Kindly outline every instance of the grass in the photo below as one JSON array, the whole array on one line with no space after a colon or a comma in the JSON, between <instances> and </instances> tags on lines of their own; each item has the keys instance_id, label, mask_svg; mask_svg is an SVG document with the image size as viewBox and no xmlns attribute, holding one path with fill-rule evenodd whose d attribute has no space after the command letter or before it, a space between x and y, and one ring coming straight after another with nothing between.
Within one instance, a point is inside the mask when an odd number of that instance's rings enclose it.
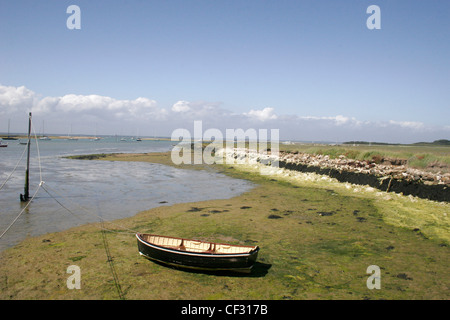
<instances>
[{"instance_id":1,"label":"grass","mask_svg":"<svg viewBox=\"0 0 450 320\"><path fill-rule=\"evenodd\" d=\"M310 299L448 299L450 282L448 274L449 256L449 223L445 214L450 212L448 205L400 196L382 194L359 187L359 191L326 179L301 178L275 172L270 175L260 175L256 168L224 165L220 166L199 166L195 168L219 171L233 177L252 181L257 186L250 191L234 198L164 206L139 213L135 217L105 223L107 230L103 235L99 224L91 224L61 232L28 239L17 246L0 253L0 299L119 299L102 238L106 236L124 299L262 299L277 300ZM261 249L254 272L248 276L228 274L218 275L183 271L162 266L139 256L135 236L130 230L241 244L258 244ZM171 164L168 154L149 154L145 155L115 155L102 158L106 160L147 161ZM381 267L381 290L369 290L366 285L367 277L366 270L371 264ZM81 290L69 290L66 285L67 269L72 264L81 268Z\"/></svg>"},{"instance_id":2,"label":"grass","mask_svg":"<svg viewBox=\"0 0 450 320\"><path fill-rule=\"evenodd\" d=\"M438 167L441 172L450 172L450 146L444 146L410 145L375 145L371 146L367 145L343 145L339 146L306 144L296 144L292 145L280 145L280 150L291 152L299 152L319 155L327 155L331 158L337 158L341 155L345 155L348 158L360 160L375 160L385 158L391 158L407 160L407 165L411 167L420 169Z\"/></svg>"}]
</instances>

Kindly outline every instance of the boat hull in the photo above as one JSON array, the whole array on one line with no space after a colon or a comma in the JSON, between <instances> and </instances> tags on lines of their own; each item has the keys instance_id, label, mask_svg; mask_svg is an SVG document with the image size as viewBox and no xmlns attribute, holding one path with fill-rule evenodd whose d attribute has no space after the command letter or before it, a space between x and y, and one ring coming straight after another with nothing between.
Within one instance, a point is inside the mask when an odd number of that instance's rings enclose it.
<instances>
[{"instance_id":1,"label":"boat hull","mask_svg":"<svg viewBox=\"0 0 450 320\"><path fill-rule=\"evenodd\" d=\"M137 234L137 241L140 254L149 259L173 266L183 268L211 271L233 271L250 273L251 269L256 261L259 250L259 247L255 247L255 249L248 253L230 254L221 254L207 253L189 252L181 250L167 248L149 243Z\"/></svg>"}]
</instances>

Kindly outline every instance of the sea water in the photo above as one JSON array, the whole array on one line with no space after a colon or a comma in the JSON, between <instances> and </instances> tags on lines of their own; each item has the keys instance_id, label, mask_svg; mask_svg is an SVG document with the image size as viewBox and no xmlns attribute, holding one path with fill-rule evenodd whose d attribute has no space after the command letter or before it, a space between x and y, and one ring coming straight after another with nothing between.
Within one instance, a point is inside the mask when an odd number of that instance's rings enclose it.
<instances>
[{"instance_id":1,"label":"sea water","mask_svg":"<svg viewBox=\"0 0 450 320\"><path fill-rule=\"evenodd\" d=\"M0 239L0 251L16 244L25 238L63 230L83 224L100 221L100 217L108 221L133 216L139 212L159 206L215 199L228 199L251 189L253 185L246 181L231 178L219 173L202 170L184 170L165 165L141 162L131 162L92 160L77 160L64 158L69 155L108 153L141 153L170 151L173 147L173 142L163 140L121 141L111 137L97 141L86 139L73 140L57 139L46 141L32 139L30 158L30 197L38 190L36 196L12 226ZM0 192L0 235L5 231L24 208L26 204L20 202L19 195L24 192L24 181L26 162L26 145L22 145L17 141L8 141L8 147L0 149L0 186L11 176ZM50 194L42 188L37 189L41 180L45 182L43 186Z\"/></svg>"}]
</instances>

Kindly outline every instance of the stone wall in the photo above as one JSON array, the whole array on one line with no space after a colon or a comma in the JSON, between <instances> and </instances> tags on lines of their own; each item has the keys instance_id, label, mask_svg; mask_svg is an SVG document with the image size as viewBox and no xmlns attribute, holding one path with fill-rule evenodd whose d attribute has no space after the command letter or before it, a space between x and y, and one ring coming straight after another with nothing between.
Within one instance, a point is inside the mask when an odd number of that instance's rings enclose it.
<instances>
[{"instance_id":1,"label":"stone wall","mask_svg":"<svg viewBox=\"0 0 450 320\"><path fill-rule=\"evenodd\" d=\"M245 149L221 149L218 155L224 155L242 163L244 162L267 165L272 165L277 161L279 167L290 170L302 172L311 172L332 177L341 182L347 182L358 185L366 185L383 191L400 193L430 200L450 202L450 173L430 172L413 168L407 166L406 161L399 159L379 159L378 163L374 161L349 159L344 156L333 159L325 155L317 155L294 152L280 152L277 156L269 154L270 152L262 154L257 152Z\"/></svg>"},{"instance_id":2,"label":"stone wall","mask_svg":"<svg viewBox=\"0 0 450 320\"><path fill-rule=\"evenodd\" d=\"M383 191L401 193L431 200L440 201L445 201L450 202L450 189L448 185L444 184L426 184L422 181L409 180L403 179L398 179L391 176L378 176L369 173L355 172L317 166L279 160L279 167L300 172L312 172L323 175L327 175L341 182L347 182L359 185L367 185Z\"/></svg>"}]
</instances>

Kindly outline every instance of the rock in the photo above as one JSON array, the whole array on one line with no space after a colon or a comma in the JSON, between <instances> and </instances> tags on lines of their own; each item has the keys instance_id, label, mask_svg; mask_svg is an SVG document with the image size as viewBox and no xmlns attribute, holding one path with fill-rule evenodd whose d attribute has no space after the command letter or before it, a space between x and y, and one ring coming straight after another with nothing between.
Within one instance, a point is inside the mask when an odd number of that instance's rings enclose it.
<instances>
[{"instance_id":1,"label":"rock","mask_svg":"<svg viewBox=\"0 0 450 320\"><path fill-rule=\"evenodd\" d=\"M268 165L274 161L280 162L280 167L285 169L309 173L316 173L322 175L328 175L342 182L347 182L358 184L370 185L372 187L382 187L381 190L386 191L386 190L420 197L438 201L449 201L450 198L447 187L450 187L450 172L435 172L443 165L447 171L449 166L445 164L433 163L428 166L434 170L419 169L408 167L406 159L399 159L384 157L377 157L370 160L365 160L349 159L345 156L341 155L334 159L327 155L317 155L298 152L288 152L280 151L278 157L274 159L272 155L252 153L245 149L222 149L227 157L238 159L250 159L256 163L256 159L260 159L259 163ZM388 177L389 189L386 182L383 183L382 177Z\"/></svg>"}]
</instances>

